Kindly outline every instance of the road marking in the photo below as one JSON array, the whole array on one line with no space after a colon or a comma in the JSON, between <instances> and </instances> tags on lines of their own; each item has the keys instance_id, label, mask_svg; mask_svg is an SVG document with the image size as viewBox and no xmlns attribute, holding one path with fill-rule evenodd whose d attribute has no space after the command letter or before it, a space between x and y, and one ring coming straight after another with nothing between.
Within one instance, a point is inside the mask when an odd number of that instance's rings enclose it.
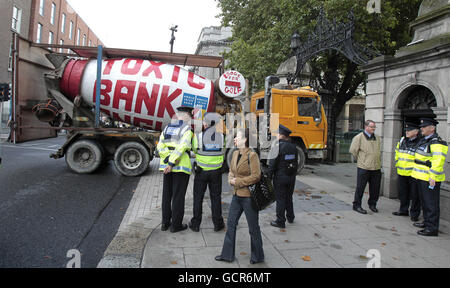
<instances>
[{"instance_id":1,"label":"road marking","mask_svg":"<svg viewBox=\"0 0 450 288\"><path fill-rule=\"evenodd\" d=\"M54 152L59 151L54 149L39 148L35 147L21 146L2 145L2 147L11 148L16 148L29 149L34 150L49 151Z\"/></svg>"}]
</instances>

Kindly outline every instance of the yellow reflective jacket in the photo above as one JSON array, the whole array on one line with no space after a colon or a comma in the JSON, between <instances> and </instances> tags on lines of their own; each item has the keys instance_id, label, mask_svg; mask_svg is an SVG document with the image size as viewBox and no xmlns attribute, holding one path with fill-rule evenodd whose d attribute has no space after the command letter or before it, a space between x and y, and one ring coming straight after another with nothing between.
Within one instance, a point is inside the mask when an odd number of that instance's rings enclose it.
<instances>
[{"instance_id":1,"label":"yellow reflective jacket","mask_svg":"<svg viewBox=\"0 0 450 288\"><path fill-rule=\"evenodd\" d=\"M215 127L209 127L204 131L195 135L192 142L192 150L196 155L196 162L203 170L207 171L220 169L222 166L224 161L225 147L225 142L223 133L216 132Z\"/></svg>"},{"instance_id":2,"label":"yellow reflective jacket","mask_svg":"<svg viewBox=\"0 0 450 288\"><path fill-rule=\"evenodd\" d=\"M395 165L397 168L397 174L401 176L411 176L414 167L415 161L414 163L415 157L415 150L421 138L417 137L415 139L411 140L403 136L397 144L395 151Z\"/></svg>"},{"instance_id":3,"label":"yellow reflective jacket","mask_svg":"<svg viewBox=\"0 0 450 288\"><path fill-rule=\"evenodd\" d=\"M168 165L172 166L172 172L182 172L190 175L192 168L189 152L191 149L191 143L193 134L190 125L186 124L181 120L177 123L167 125L160 137L157 147L158 152L160 156L160 165L159 170L163 171Z\"/></svg>"},{"instance_id":4,"label":"yellow reflective jacket","mask_svg":"<svg viewBox=\"0 0 450 288\"><path fill-rule=\"evenodd\" d=\"M446 156L448 151L447 143L440 138L436 133L427 139L422 138L418 144L415 154L415 162L412 174L410 175L414 178L425 181L429 181L430 178L437 182L441 182L445 181L444 165L446 160Z\"/></svg>"}]
</instances>

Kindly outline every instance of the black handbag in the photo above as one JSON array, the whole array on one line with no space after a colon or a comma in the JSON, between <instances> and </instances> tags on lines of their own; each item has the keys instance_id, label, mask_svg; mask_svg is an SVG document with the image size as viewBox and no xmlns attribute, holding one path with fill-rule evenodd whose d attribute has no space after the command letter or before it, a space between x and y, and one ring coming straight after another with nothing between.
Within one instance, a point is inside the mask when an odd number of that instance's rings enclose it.
<instances>
[{"instance_id":1,"label":"black handbag","mask_svg":"<svg viewBox=\"0 0 450 288\"><path fill-rule=\"evenodd\" d=\"M249 186L248 187L250 191L252 206L256 211L261 211L265 209L270 205L276 200L275 192L272 184L271 177L261 168L261 179L256 183ZM250 161L248 157L248 163L251 174L251 170ZM250 153L249 156L250 158Z\"/></svg>"}]
</instances>

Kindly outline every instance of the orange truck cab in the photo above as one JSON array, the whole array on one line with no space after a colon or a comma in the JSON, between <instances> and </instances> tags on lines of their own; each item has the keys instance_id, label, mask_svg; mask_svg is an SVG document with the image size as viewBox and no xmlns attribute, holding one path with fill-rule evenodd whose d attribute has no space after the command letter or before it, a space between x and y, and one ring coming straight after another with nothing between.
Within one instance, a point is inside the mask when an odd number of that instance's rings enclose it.
<instances>
[{"instance_id":1,"label":"orange truck cab","mask_svg":"<svg viewBox=\"0 0 450 288\"><path fill-rule=\"evenodd\" d=\"M320 96L314 90L309 87L303 87L291 90L287 89L278 89L269 87L264 91L260 91L252 96L250 109L252 113L255 113L257 117L264 113L279 114L279 123L289 128L292 132L290 136L292 142L296 144L299 158L299 173L303 167L306 159L326 159L327 125L327 120ZM271 115L270 130L273 135L278 128L277 125ZM268 99L268 104L265 108L265 99Z\"/></svg>"}]
</instances>

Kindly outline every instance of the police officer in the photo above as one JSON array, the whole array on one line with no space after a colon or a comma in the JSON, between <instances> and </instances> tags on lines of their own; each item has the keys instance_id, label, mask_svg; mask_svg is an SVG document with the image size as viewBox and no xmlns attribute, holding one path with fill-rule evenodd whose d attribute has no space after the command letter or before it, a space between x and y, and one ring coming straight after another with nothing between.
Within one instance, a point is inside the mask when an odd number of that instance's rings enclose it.
<instances>
[{"instance_id":1,"label":"police officer","mask_svg":"<svg viewBox=\"0 0 450 288\"><path fill-rule=\"evenodd\" d=\"M177 117L168 125L164 129L160 137L157 147L160 157L160 166L159 170L164 172L163 183L162 210L162 223L161 230L165 231L169 229L173 233L187 229L187 225L182 223L184 215L185 196L192 168L189 154L193 134L191 130L191 124L192 108L183 106L178 108Z\"/></svg>"},{"instance_id":2,"label":"police officer","mask_svg":"<svg viewBox=\"0 0 450 288\"><path fill-rule=\"evenodd\" d=\"M419 142L415 154L415 163L411 177L418 179L419 191L422 202L422 206L424 219L423 223L415 222L414 226L421 228L417 233L424 236L438 236L439 222L440 212L439 208L440 196L440 188L441 182L445 181L444 166L448 150L447 143L440 138L436 132L436 126L438 123L435 119L427 118L420 118L421 123L420 126L423 137Z\"/></svg>"},{"instance_id":3,"label":"police officer","mask_svg":"<svg viewBox=\"0 0 450 288\"><path fill-rule=\"evenodd\" d=\"M397 184L400 202L400 207L398 211L393 212L393 215L398 216L410 216L412 221L417 222L420 214L421 206L417 183L417 180L411 176L414 165L414 159L415 150L420 139L419 134L419 126L414 123L406 123L406 137L402 137L400 141L397 144L395 151L395 159L398 177ZM411 209L410 206L410 201L411 203Z\"/></svg>"},{"instance_id":4,"label":"police officer","mask_svg":"<svg viewBox=\"0 0 450 288\"><path fill-rule=\"evenodd\" d=\"M293 223L295 216L293 206L293 201L292 197L294 191L298 161L297 149L295 145L289 142L289 135L293 132L286 127L280 124L277 137L278 141L276 142L278 146L273 147L271 152L272 156L269 162L268 172L270 176L273 176L273 182L276 192L276 220L271 222L270 225L280 228L285 228L286 217L289 223Z\"/></svg>"},{"instance_id":5,"label":"police officer","mask_svg":"<svg viewBox=\"0 0 450 288\"><path fill-rule=\"evenodd\" d=\"M202 216L202 205L207 186L209 187L211 203L212 219L214 226L214 231L219 231L225 228L224 221L222 215L221 195L222 189L222 175L221 170L224 160L225 149L224 144L224 135L216 130L215 124L219 122L217 115L213 113L206 113L203 123L204 131L193 136L192 149L196 156L196 163L194 183L194 196L193 217L188 225L194 232L199 232Z\"/></svg>"}]
</instances>

